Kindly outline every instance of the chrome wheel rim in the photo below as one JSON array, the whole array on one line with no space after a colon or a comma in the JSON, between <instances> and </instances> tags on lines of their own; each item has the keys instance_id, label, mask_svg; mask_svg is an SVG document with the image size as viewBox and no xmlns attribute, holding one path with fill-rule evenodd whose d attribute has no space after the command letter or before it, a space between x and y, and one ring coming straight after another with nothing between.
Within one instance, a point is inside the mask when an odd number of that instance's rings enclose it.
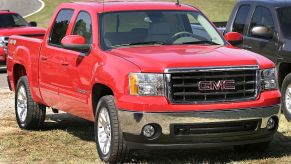
<instances>
[{"instance_id":1,"label":"chrome wheel rim","mask_svg":"<svg viewBox=\"0 0 291 164\"><path fill-rule=\"evenodd\" d=\"M291 84L289 84L286 89L285 94L285 106L289 114L290 112L291 114Z\"/></svg>"},{"instance_id":2,"label":"chrome wheel rim","mask_svg":"<svg viewBox=\"0 0 291 164\"><path fill-rule=\"evenodd\" d=\"M98 141L99 147L103 154L106 155L109 153L111 144L111 127L109 114L107 109L106 108L102 108L99 113L98 118Z\"/></svg>"},{"instance_id":3,"label":"chrome wheel rim","mask_svg":"<svg viewBox=\"0 0 291 164\"><path fill-rule=\"evenodd\" d=\"M27 95L25 89L23 85L21 85L18 90L17 95L17 114L20 121L23 122L26 120L27 114Z\"/></svg>"}]
</instances>

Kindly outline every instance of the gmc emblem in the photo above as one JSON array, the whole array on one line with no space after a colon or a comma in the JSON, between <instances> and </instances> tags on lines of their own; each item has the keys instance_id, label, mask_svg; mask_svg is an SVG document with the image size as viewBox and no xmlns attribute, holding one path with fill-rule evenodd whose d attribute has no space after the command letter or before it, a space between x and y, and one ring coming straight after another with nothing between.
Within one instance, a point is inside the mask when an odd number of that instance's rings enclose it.
<instances>
[{"instance_id":1,"label":"gmc emblem","mask_svg":"<svg viewBox=\"0 0 291 164\"><path fill-rule=\"evenodd\" d=\"M217 81L200 81L198 84L198 89L201 91L211 91L218 90L216 91L221 90L233 90L237 89L235 87L235 80L218 80L220 81L215 82Z\"/></svg>"}]
</instances>

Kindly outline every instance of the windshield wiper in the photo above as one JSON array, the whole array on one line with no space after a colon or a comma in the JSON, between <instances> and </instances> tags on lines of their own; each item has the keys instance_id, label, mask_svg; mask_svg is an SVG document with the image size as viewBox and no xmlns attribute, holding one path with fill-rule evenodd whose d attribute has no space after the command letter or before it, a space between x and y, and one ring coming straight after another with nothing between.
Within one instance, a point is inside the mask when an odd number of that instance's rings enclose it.
<instances>
[{"instance_id":1,"label":"windshield wiper","mask_svg":"<svg viewBox=\"0 0 291 164\"><path fill-rule=\"evenodd\" d=\"M202 44L215 45L221 45L212 41L204 40L201 41L187 42L180 43L177 45L190 44Z\"/></svg>"},{"instance_id":2,"label":"windshield wiper","mask_svg":"<svg viewBox=\"0 0 291 164\"><path fill-rule=\"evenodd\" d=\"M141 45L166 45L167 43L160 41L150 41L146 42L142 42L130 43L117 45L111 46L111 48L124 47L128 46Z\"/></svg>"}]
</instances>

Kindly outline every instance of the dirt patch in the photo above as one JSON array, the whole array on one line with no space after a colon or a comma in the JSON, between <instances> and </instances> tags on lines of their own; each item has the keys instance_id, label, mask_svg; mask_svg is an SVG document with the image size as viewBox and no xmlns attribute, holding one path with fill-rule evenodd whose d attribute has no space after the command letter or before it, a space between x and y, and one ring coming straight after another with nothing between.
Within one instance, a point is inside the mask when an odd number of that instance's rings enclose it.
<instances>
[{"instance_id":1,"label":"dirt patch","mask_svg":"<svg viewBox=\"0 0 291 164\"><path fill-rule=\"evenodd\" d=\"M14 108L14 93L12 92L8 89L0 89L0 119L2 119L6 117L10 117L13 116Z\"/></svg>"},{"instance_id":2,"label":"dirt patch","mask_svg":"<svg viewBox=\"0 0 291 164\"><path fill-rule=\"evenodd\" d=\"M42 163L101 163L96 152L93 129L93 123L87 121L65 113L55 114L48 112L45 127L42 131L25 131L19 129L15 120L14 111L14 94L7 90L0 89L0 100L1 98L0 108L0 163L29 163L33 162ZM174 164L179 163L291 163L291 123L287 122L283 115L281 117L279 131L275 136L269 150L265 153L247 153L241 154L235 153L231 147L211 149L177 150L136 151L132 159L133 162L144 163L170 163Z\"/></svg>"}]
</instances>

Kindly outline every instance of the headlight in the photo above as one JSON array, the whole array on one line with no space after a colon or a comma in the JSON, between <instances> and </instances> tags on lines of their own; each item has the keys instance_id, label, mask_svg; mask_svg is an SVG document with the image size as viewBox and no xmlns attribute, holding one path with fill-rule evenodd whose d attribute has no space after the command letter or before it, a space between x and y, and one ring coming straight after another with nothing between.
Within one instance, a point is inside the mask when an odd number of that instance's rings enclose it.
<instances>
[{"instance_id":1,"label":"headlight","mask_svg":"<svg viewBox=\"0 0 291 164\"><path fill-rule=\"evenodd\" d=\"M165 84L164 80L164 76L163 74L145 73L130 73L129 76L129 85L130 95L152 96L164 96L164 84Z\"/></svg>"},{"instance_id":2,"label":"headlight","mask_svg":"<svg viewBox=\"0 0 291 164\"><path fill-rule=\"evenodd\" d=\"M277 80L276 69L274 68L270 69L268 69L262 70L262 85L263 89L268 90L273 89L277 89Z\"/></svg>"}]
</instances>

